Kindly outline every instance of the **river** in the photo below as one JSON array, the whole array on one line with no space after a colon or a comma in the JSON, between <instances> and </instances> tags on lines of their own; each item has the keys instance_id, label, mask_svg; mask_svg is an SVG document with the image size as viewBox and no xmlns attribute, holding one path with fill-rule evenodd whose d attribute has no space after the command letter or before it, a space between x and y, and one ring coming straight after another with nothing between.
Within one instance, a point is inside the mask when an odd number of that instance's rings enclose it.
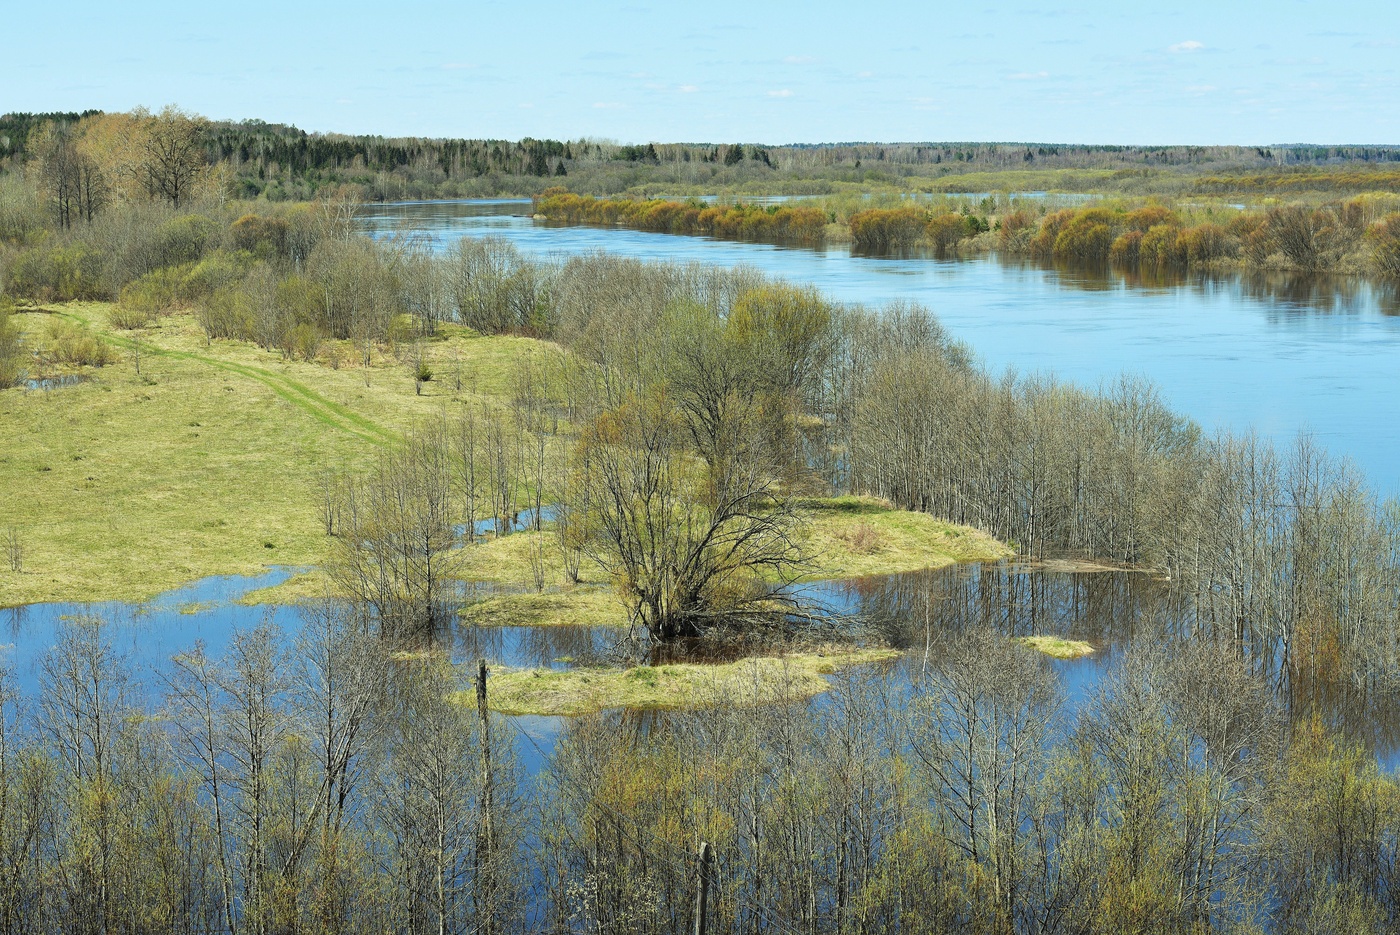
<instances>
[{"instance_id":1,"label":"river","mask_svg":"<svg viewBox=\"0 0 1400 935\"><path fill-rule=\"evenodd\" d=\"M790 247L596 227L551 225L531 220L528 200L496 199L366 206L361 217L361 228L376 237L399 233L426 237L440 249L466 236L497 236L538 257L565 257L599 250L644 259L750 266L792 281L812 284L839 301L877 305L900 298L924 304L993 371L1050 372L1091 387L1125 372L1152 379L1170 405L1210 430L1250 428L1286 444L1298 431L1310 431L1330 452L1350 458L1383 496L1400 495L1400 297L1393 286L1344 277L1178 275L1149 283L1104 271L1046 267L992 257L942 261L926 256L863 256L842 245Z\"/></svg>"}]
</instances>

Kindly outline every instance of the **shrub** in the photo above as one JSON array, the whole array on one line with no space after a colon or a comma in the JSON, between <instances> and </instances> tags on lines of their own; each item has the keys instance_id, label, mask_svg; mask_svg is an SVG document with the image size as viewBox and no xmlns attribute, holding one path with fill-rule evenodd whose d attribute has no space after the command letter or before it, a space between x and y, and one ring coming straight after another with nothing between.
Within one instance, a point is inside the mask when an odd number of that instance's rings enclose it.
<instances>
[{"instance_id":1,"label":"shrub","mask_svg":"<svg viewBox=\"0 0 1400 935\"><path fill-rule=\"evenodd\" d=\"M308 362L315 361L319 353L322 341L321 334L314 324L303 322L287 330L283 343L283 351L289 358L299 358Z\"/></svg>"},{"instance_id":2,"label":"shrub","mask_svg":"<svg viewBox=\"0 0 1400 935\"><path fill-rule=\"evenodd\" d=\"M48 241L21 251L10 264L6 272L6 289L10 294L42 302L107 298L107 293L102 283L101 258L81 241L63 245Z\"/></svg>"},{"instance_id":3,"label":"shrub","mask_svg":"<svg viewBox=\"0 0 1400 935\"><path fill-rule=\"evenodd\" d=\"M203 256L212 239L219 233L219 225L213 220L200 214L188 214L172 218L161 225L157 232L154 245L155 266L170 266L196 262Z\"/></svg>"},{"instance_id":4,"label":"shrub","mask_svg":"<svg viewBox=\"0 0 1400 935\"><path fill-rule=\"evenodd\" d=\"M926 212L913 206L889 209L875 208L857 212L851 215L848 221L853 241L858 248L879 250L894 249L913 247L924 235L927 219Z\"/></svg>"},{"instance_id":5,"label":"shrub","mask_svg":"<svg viewBox=\"0 0 1400 935\"><path fill-rule=\"evenodd\" d=\"M195 317L209 339L222 338L251 339L255 326L253 310L249 298L240 285L235 283L220 288L196 309Z\"/></svg>"},{"instance_id":6,"label":"shrub","mask_svg":"<svg viewBox=\"0 0 1400 935\"><path fill-rule=\"evenodd\" d=\"M1053 255L1058 259L1065 259L1088 263L1102 263L1107 261L1114 238L1112 229L1098 213L1085 212L1063 227L1054 240Z\"/></svg>"},{"instance_id":7,"label":"shrub","mask_svg":"<svg viewBox=\"0 0 1400 935\"><path fill-rule=\"evenodd\" d=\"M25 378L25 347L20 326L12 317L12 304L6 296L0 296L0 389L16 386Z\"/></svg>"},{"instance_id":8,"label":"shrub","mask_svg":"<svg viewBox=\"0 0 1400 935\"><path fill-rule=\"evenodd\" d=\"M1160 268L1183 265L1184 255L1178 245L1179 228L1169 224L1160 224L1153 227L1143 235L1139 250L1139 261L1141 265Z\"/></svg>"},{"instance_id":9,"label":"shrub","mask_svg":"<svg viewBox=\"0 0 1400 935\"><path fill-rule=\"evenodd\" d=\"M193 265L185 275L180 287L180 298L186 302L193 302L211 295L222 287L240 281L248 271L248 263L224 251L216 251L206 256Z\"/></svg>"},{"instance_id":10,"label":"shrub","mask_svg":"<svg viewBox=\"0 0 1400 935\"><path fill-rule=\"evenodd\" d=\"M46 352L54 362L71 365L101 367L115 361L115 355L111 348L88 331L60 318L51 318L46 329Z\"/></svg>"},{"instance_id":11,"label":"shrub","mask_svg":"<svg viewBox=\"0 0 1400 935\"><path fill-rule=\"evenodd\" d=\"M1045 216L1042 220L1036 234L1032 237L1028 246L1032 255L1048 257L1053 254L1055 243L1060 233L1076 217L1076 211L1072 209L1064 209Z\"/></svg>"},{"instance_id":12,"label":"shrub","mask_svg":"<svg viewBox=\"0 0 1400 935\"><path fill-rule=\"evenodd\" d=\"M1160 204L1151 204L1126 213L1125 222L1130 229L1144 234L1153 227L1164 224L1171 225L1179 225L1179 220L1174 212Z\"/></svg>"},{"instance_id":13,"label":"shrub","mask_svg":"<svg viewBox=\"0 0 1400 935\"><path fill-rule=\"evenodd\" d=\"M147 317L176 308L181 304L182 285L188 268L165 267L146 274L122 288L118 305L134 313L145 313Z\"/></svg>"},{"instance_id":14,"label":"shrub","mask_svg":"<svg viewBox=\"0 0 1400 935\"><path fill-rule=\"evenodd\" d=\"M1035 222L1033 215L1026 210L1019 210L1008 213L998 221L998 234L1000 245L1003 249L1013 247L1021 234L1031 229Z\"/></svg>"},{"instance_id":15,"label":"shrub","mask_svg":"<svg viewBox=\"0 0 1400 935\"><path fill-rule=\"evenodd\" d=\"M854 554L865 555L871 554L881 550L885 544L884 536L879 530L868 522L862 520L849 530L845 530L838 536Z\"/></svg>"},{"instance_id":16,"label":"shrub","mask_svg":"<svg viewBox=\"0 0 1400 935\"><path fill-rule=\"evenodd\" d=\"M1191 264L1198 264L1233 255L1238 249L1238 244L1232 240L1225 228L1213 223L1205 223L1180 231L1177 238L1177 248L1184 255L1185 261Z\"/></svg>"},{"instance_id":17,"label":"shrub","mask_svg":"<svg viewBox=\"0 0 1400 935\"><path fill-rule=\"evenodd\" d=\"M942 257L962 240L974 233L967 217L956 213L947 213L935 217L928 221L925 231L926 237L938 256Z\"/></svg>"},{"instance_id":18,"label":"shrub","mask_svg":"<svg viewBox=\"0 0 1400 935\"><path fill-rule=\"evenodd\" d=\"M1139 263L1141 242L1144 236L1142 231L1134 229L1125 232L1115 239L1110 249L1109 258L1112 263L1128 266L1134 266Z\"/></svg>"},{"instance_id":19,"label":"shrub","mask_svg":"<svg viewBox=\"0 0 1400 935\"><path fill-rule=\"evenodd\" d=\"M113 327L129 330L146 327L154 316L153 312L149 309L127 304L117 304L111 308L108 318Z\"/></svg>"},{"instance_id":20,"label":"shrub","mask_svg":"<svg viewBox=\"0 0 1400 935\"><path fill-rule=\"evenodd\" d=\"M1305 270L1311 270L1318 267L1326 249L1331 219L1326 212L1296 205L1268 209L1264 226L1269 252L1278 251L1293 265Z\"/></svg>"},{"instance_id":21,"label":"shrub","mask_svg":"<svg viewBox=\"0 0 1400 935\"><path fill-rule=\"evenodd\" d=\"M289 224L281 218L248 214L238 219L230 228L230 236L234 249L248 252L263 260L287 255Z\"/></svg>"},{"instance_id":22,"label":"shrub","mask_svg":"<svg viewBox=\"0 0 1400 935\"><path fill-rule=\"evenodd\" d=\"M1386 276L1400 277L1400 213L1391 213L1371 227L1367 236L1373 249L1374 262L1379 272Z\"/></svg>"}]
</instances>

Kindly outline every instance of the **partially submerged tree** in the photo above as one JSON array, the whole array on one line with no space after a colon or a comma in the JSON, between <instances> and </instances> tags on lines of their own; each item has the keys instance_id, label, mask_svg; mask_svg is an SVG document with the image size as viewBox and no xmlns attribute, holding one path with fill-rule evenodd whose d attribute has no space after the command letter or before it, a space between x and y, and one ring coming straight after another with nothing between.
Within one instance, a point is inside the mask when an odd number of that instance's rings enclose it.
<instances>
[{"instance_id":1,"label":"partially submerged tree","mask_svg":"<svg viewBox=\"0 0 1400 935\"><path fill-rule=\"evenodd\" d=\"M330 573L344 593L370 610L386 638L398 639L417 633L430 632L450 619L450 591L454 566L459 556L452 551L457 539L453 524L453 468L443 427L435 423L413 430L400 449L384 452L367 477L346 483Z\"/></svg>"},{"instance_id":2,"label":"partially submerged tree","mask_svg":"<svg viewBox=\"0 0 1400 935\"><path fill-rule=\"evenodd\" d=\"M773 614L783 595L770 581L783 580L802 559L795 537L795 515L791 503L783 497L762 453L763 441L753 420L740 420L722 457L710 462L695 453L682 413L663 389L656 388L602 414L583 434L579 463L587 467L572 488L579 503L587 503L590 532L585 550L615 581L634 618L658 641L699 636L712 629Z\"/></svg>"}]
</instances>

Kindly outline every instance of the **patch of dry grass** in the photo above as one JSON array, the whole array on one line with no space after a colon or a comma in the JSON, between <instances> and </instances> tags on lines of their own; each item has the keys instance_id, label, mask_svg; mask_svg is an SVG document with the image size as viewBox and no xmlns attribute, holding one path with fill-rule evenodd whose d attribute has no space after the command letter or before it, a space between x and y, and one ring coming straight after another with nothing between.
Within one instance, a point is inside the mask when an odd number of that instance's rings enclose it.
<instances>
[{"instance_id":1,"label":"patch of dry grass","mask_svg":"<svg viewBox=\"0 0 1400 935\"><path fill-rule=\"evenodd\" d=\"M814 653L776 657L753 657L722 665L677 664L626 669L512 670L494 672L489 681L488 702L492 709L506 714L577 715L617 707L648 709L697 707L721 703L747 705L815 696L831 688L825 677L846 666L887 661L899 655L889 649L841 649L826 653Z\"/></svg>"},{"instance_id":2,"label":"patch of dry grass","mask_svg":"<svg viewBox=\"0 0 1400 935\"><path fill-rule=\"evenodd\" d=\"M874 498L853 496L802 500L804 541L813 558L813 569L807 577L814 580L896 573L944 566L957 562L992 561L1010 557L1013 553L1009 547L981 531L940 520L927 514L894 509L888 502Z\"/></svg>"},{"instance_id":3,"label":"patch of dry grass","mask_svg":"<svg viewBox=\"0 0 1400 935\"><path fill-rule=\"evenodd\" d=\"M1091 654L1096 650L1090 643L1053 636L1028 636L1017 638L1015 641L1027 647L1057 659L1066 660L1078 659Z\"/></svg>"}]
</instances>

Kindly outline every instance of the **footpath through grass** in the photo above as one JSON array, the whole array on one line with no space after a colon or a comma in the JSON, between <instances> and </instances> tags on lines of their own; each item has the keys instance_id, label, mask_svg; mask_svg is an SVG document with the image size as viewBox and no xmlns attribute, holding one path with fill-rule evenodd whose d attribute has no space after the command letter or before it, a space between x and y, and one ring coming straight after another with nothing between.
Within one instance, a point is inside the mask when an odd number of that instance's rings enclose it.
<instances>
[{"instance_id":1,"label":"footpath through grass","mask_svg":"<svg viewBox=\"0 0 1400 935\"><path fill-rule=\"evenodd\" d=\"M141 600L205 575L258 573L268 565L317 565L326 545L314 508L315 479L321 470L363 467L410 423L470 394L440 380L427 383L420 397L408 369L392 357L377 357L366 385L365 370L291 361L241 342L207 344L190 315L172 315L136 335L109 327L104 303L76 303L17 315L32 341L39 342L51 315L90 329L118 351L116 364L83 372L84 382L52 390L11 389L0 393L0 527L18 527L25 551L22 574L0 566L0 606L41 601ZM468 385L502 389L512 361L538 343L517 338L482 338L456 329L429 349L438 361L454 356Z\"/></svg>"}]
</instances>

